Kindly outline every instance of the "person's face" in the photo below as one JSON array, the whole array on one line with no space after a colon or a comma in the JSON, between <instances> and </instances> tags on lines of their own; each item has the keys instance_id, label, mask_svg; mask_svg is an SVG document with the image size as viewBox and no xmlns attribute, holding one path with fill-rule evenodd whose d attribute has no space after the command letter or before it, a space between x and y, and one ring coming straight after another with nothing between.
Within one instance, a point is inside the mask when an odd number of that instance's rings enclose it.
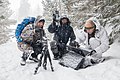
<instances>
[{"instance_id":1,"label":"person's face","mask_svg":"<svg viewBox=\"0 0 120 80\"><path fill-rule=\"evenodd\" d=\"M85 25L85 29L87 33L92 34L94 32L95 28L93 24L91 23L86 23Z\"/></svg>"},{"instance_id":2,"label":"person's face","mask_svg":"<svg viewBox=\"0 0 120 80\"><path fill-rule=\"evenodd\" d=\"M37 25L37 27L41 27L40 28L44 26L44 23L42 22L38 22Z\"/></svg>"},{"instance_id":3,"label":"person's face","mask_svg":"<svg viewBox=\"0 0 120 80\"><path fill-rule=\"evenodd\" d=\"M63 24L67 23L67 19L63 19L62 21L62 25Z\"/></svg>"}]
</instances>

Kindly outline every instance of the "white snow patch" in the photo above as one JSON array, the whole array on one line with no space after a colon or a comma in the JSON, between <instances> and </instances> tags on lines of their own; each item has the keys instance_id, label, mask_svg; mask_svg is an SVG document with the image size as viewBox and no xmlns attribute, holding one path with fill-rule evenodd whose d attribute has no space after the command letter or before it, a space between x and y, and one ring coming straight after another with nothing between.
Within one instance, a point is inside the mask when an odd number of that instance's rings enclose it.
<instances>
[{"instance_id":1,"label":"white snow patch","mask_svg":"<svg viewBox=\"0 0 120 80\"><path fill-rule=\"evenodd\" d=\"M4 44L0 45L0 64L0 80L120 80L120 55L119 51L120 47L120 43L114 43L108 51L104 53L103 57L105 57L108 59L105 62L98 64L94 66L89 67L85 69L81 69L77 71L74 70L70 68L63 67L58 64L58 61L51 61L53 62L54 70L56 71L52 72L49 65L48 66L48 70L45 71L42 67L40 69L39 67L38 74L36 75L34 75L34 70L37 65L38 64L29 62L25 65L27 66L21 66L20 63L21 58L20 58L22 54L21 55L22 51L21 53L17 48L17 45L15 39L11 39L11 40Z\"/></svg>"}]
</instances>

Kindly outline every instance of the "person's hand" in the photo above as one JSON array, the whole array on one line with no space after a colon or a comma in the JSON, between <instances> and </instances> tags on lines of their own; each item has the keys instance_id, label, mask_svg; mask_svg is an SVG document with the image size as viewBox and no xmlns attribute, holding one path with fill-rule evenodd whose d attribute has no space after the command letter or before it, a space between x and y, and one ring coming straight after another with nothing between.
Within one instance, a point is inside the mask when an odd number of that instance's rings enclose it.
<instances>
[{"instance_id":1,"label":"person's hand","mask_svg":"<svg viewBox=\"0 0 120 80\"><path fill-rule=\"evenodd\" d=\"M94 58L101 58L102 56L102 54L98 53L94 53L96 54L90 55Z\"/></svg>"},{"instance_id":2,"label":"person's hand","mask_svg":"<svg viewBox=\"0 0 120 80\"><path fill-rule=\"evenodd\" d=\"M22 45L24 43L22 42L16 42L20 45Z\"/></svg>"},{"instance_id":3,"label":"person's hand","mask_svg":"<svg viewBox=\"0 0 120 80\"><path fill-rule=\"evenodd\" d=\"M97 51L93 50L87 55L90 56L94 56L92 55L96 54L96 52Z\"/></svg>"},{"instance_id":4,"label":"person's hand","mask_svg":"<svg viewBox=\"0 0 120 80\"><path fill-rule=\"evenodd\" d=\"M80 47L79 43L75 41L71 41L69 45L75 47Z\"/></svg>"},{"instance_id":5,"label":"person's hand","mask_svg":"<svg viewBox=\"0 0 120 80\"><path fill-rule=\"evenodd\" d=\"M100 58L101 56L101 54L99 54L94 50L92 50L88 56L90 56L94 58Z\"/></svg>"},{"instance_id":6,"label":"person's hand","mask_svg":"<svg viewBox=\"0 0 120 80\"><path fill-rule=\"evenodd\" d=\"M61 48L65 48L67 46L63 43L58 43L59 47Z\"/></svg>"}]
</instances>

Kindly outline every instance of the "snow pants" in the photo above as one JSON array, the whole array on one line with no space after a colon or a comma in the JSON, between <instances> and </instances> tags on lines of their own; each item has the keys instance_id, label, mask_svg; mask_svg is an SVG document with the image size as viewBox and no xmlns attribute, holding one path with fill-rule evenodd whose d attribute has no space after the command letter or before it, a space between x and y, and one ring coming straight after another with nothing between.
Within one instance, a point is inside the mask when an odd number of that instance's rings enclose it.
<instances>
[{"instance_id":1,"label":"snow pants","mask_svg":"<svg viewBox=\"0 0 120 80\"><path fill-rule=\"evenodd\" d=\"M55 41L53 41L50 43L51 49L51 50L53 53L54 57L61 57L65 54L66 48L65 46L67 45L61 46L61 44L59 44Z\"/></svg>"},{"instance_id":2,"label":"snow pants","mask_svg":"<svg viewBox=\"0 0 120 80\"><path fill-rule=\"evenodd\" d=\"M102 58L102 53L101 54L98 54L96 53L96 55L86 56L86 58L85 58L85 63L84 63L84 66L88 66L88 65L90 66L94 64L92 62L94 62L94 63L98 63L101 62L104 59ZM89 43L90 43L90 46L92 50L93 50L99 46L100 46L101 43L100 42L100 41L94 38L90 38L90 42ZM93 61L91 62L91 61Z\"/></svg>"}]
</instances>

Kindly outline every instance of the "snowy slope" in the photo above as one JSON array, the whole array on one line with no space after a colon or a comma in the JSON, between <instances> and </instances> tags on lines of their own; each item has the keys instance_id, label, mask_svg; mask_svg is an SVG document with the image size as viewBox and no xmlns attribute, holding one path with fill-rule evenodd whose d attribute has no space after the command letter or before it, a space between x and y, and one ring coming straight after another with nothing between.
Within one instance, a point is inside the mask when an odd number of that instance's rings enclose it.
<instances>
[{"instance_id":1,"label":"snowy slope","mask_svg":"<svg viewBox=\"0 0 120 80\"><path fill-rule=\"evenodd\" d=\"M15 39L11 39L11 40L4 44L0 45L0 76L0 80L120 80L120 53L119 51L120 47L120 43L114 43L109 50L105 53L104 52L104 57L108 58L107 59L105 62L98 64L94 66L90 67L86 69L82 69L78 71L76 71L70 68L63 67L58 64L58 61L53 61L53 65L55 70L55 72L51 72L50 68L48 65L48 70L45 71L41 66L41 69L40 67L37 75L33 75L35 68L38 65L35 63L31 63L29 62L25 65L27 66L21 66L20 63L21 58L21 53L17 48L16 44Z\"/></svg>"}]
</instances>

